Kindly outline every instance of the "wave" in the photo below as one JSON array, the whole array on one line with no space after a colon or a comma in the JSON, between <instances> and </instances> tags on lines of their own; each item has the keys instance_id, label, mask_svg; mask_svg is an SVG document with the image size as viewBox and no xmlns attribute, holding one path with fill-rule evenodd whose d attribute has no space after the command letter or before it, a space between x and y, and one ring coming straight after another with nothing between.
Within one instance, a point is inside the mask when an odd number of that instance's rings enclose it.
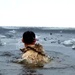
<instances>
[{"instance_id":1,"label":"wave","mask_svg":"<svg viewBox=\"0 0 75 75\"><path fill-rule=\"evenodd\" d=\"M7 29L20 29L22 27L12 26L2 26L2 28Z\"/></svg>"}]
</instances>

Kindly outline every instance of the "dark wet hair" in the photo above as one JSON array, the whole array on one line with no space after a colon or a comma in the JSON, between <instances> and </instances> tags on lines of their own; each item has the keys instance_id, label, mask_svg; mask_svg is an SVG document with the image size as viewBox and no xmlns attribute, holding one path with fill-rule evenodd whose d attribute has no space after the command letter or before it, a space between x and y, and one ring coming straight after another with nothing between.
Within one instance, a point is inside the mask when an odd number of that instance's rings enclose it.
<instances>
[{"instance_id":1,"label":"dark wet hair","mask_svg":"<svg viewBox=\"0 0 75 75\"><path fill-rule=\"evenodd\" d=\"M31 31L27 31L23 33L23 39L24 43L28 44L32 44L35 40L35 33Z\"/></svg>"}]
</instances>

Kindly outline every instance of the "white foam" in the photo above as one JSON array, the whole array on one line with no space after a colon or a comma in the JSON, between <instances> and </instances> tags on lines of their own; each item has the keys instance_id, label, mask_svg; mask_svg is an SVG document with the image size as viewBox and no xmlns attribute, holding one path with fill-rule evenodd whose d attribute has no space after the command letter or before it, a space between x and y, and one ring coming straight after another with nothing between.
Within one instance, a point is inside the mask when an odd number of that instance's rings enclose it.
<instances>
[{"instance_id":1,"label":"white foam","mask_svg":"<svg viewBox=\"0 0 75 75\"><path fill-rule=\"evenodd\" d=\"M67 46L71 46L72 49L75 49L75 39L70 39L72 40L67 40L63 42L63 45Z\"/></svg>"},{"instance_id":2,"label":"white foam","mask_svg":"<svg viewBox=\"0 0 75 75\"><path fill-rule=\"evenodd\" d=\"M63 42L63 45L68 46L72 46L73 45L73 41L71 40L67 40Z\"/></svg>"},{"instance_id":3,"label":"white foam","mask_svg":"<svg viewBox=\"0 0 75 75\"><path fill-rule=\"evenodd\" d=\"M16 31L14 30L8 32L12 33L16 33Z\"/></svg>"},{"instance_id":4,"label":"white foam","mask_svg":"<svg viewBox=\"0 0 75 75\"><path fill-rule=\"evenodd\" d=\"M2 46L6 44L6 42L2 42L2 40L0 40L0 46Z\"/></svg>"},{"instance_id":5,"label":"white foam","mask_svg":"<svg viewBox=\"0 0 75 75\"><path fill-rule=\"evenodd\" d=\"M0 34L0 38L5 38L6 36Z\"/></svg>"},{"instance_id":6,"label":"white foam","mask_svg":"<svg viewBox=\"0 0 75 75\"><path fill-rule=\"evenodd\" d=\"M73 45L72 48L73 49L75 50L75 45Z\"/></svg>"}]
</instances>

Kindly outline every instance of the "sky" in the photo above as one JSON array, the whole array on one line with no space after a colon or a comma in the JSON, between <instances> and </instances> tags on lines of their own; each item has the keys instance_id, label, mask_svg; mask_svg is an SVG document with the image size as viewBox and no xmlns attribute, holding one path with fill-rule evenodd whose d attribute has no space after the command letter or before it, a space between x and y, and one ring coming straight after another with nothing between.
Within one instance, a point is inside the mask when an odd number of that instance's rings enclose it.
<instances>
[{"instance_id":1,"label":"sky","mask_svg":"<svg viewBox=\"0 0 75 75\"><path fill-rule=\"evenodd\" d=\"M0 26L31 26L35 27L33 26L39 27L37 26L41 27L43 26L46 27L75 27L75 0L0 0Z\"/></svg>"}]
</instances>

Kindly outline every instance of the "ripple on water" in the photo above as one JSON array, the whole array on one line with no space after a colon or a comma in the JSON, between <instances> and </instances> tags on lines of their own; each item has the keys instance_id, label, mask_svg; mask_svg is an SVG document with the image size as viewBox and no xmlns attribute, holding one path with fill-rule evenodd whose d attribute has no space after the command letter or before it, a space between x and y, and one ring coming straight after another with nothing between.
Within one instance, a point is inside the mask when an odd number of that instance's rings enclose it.
<instances>
[{"instance_id":1,"label":"ripple on water","mask_svg":"<svg viewBox=\"0 0 75 75\"><path fill-rule=\"evenodd\" d=\"M15 74L18 75L24 75L28 74L26 75L30 74L37 75L42 75L42 74L38 72L40 71L37 72L36 70L41 70L39 71L43 70L47 71L48 70L61 70L59 69L63 70L70 69L75 69L75 64L74 66L75 62L74 59L73 59L70 57L59 52L52 51L48 51L49 56L53 58L53 60L48 64L47 64L42 68L37 68L33 69L33 68L30 69L26 67L26 65L14 63L13 61L17 61L16 60L21 57L20 56L21 54L17 51L13 52L15 51L6 51L8 52L4 51L6 52L0 52L0 65L1 73L5 73L1 75L6 75L4 74L9 75L10 75L11 72L12 74L11 75ZM2 59L4 60L1 60ZM10 72L9 71L10 69Z\"/></svg>"}]
</instances>

